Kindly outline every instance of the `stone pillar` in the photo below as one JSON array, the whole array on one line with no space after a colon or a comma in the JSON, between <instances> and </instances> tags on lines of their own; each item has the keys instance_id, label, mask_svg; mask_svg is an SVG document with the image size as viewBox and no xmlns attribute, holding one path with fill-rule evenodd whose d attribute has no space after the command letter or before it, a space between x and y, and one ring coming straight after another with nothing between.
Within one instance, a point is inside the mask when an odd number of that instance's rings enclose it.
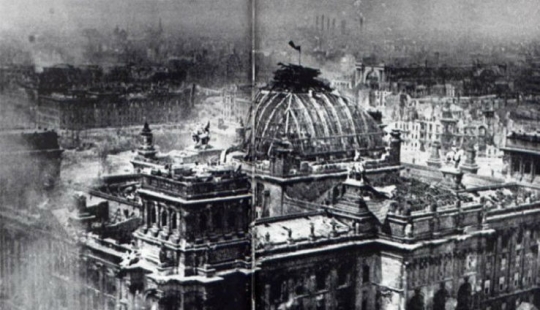
<instances>
[{"instance_id":1,"label":"stone pillar","mask_svg":"<svg viewBox=\"0 0 540 310\"><path fill-rule=\"evenodd\" d=\"M390 158L392 162L399 165L401 162L401 134L400 130L394 129L393 129L390 135L391 135L390 144Z\"/></svg>"},{"instance_id":2,"label":"stone pillar","mask_svg":"<svg viewBox=\"0 0 540 310\"><path fill-rule=\"evenodd\" d=\"M514 160L513 156L509 156L508 160L509 164L508 168L507 173L508 176L512 177L514 173L514 164L515 158Z\"/></svg>"},{"instance_id":3,"label":"stone pillar","mask_svg":"<svg viewBox=\"0 0 540 310\"><path fill-rule=\"evenodd\" d=\"M235 142L236 144L240 144L244 142L245 138L245 128L242 122L241 122L240 126L236 128L235 135Z\"/></svg>"},{"instance_id":4,"label":"stone pillar","mask_svg":"<svg viewBox=\"0 0 540 310\"><path fill-rule=\"evenodd\" d=\"M153 135L151 130L149 127L148 123L145 123L140 135L142 138L142 142L141 146L138 151L138 154L143 157L148 158L154 158L157 153L156 149L154 148L153 141Z\"/></svg>"},{"instance_id":5,"label":"stone pillar","mask_svg":"<svg viewBox=\"0 0 540 310\"><path fill-rule=\"evenodd\" d=\"M154 217L155 217L155 221L152 224L150 230L151 234L155 237L158 233L160 229L160 217L159 206L157 203L151 202L151 206L149 205L148 213L149 217L149 221L151 220L152 216L151 212L152 212Z\"/></svg>"},{"instance_id":6,"label":"stone pillar","mask_svg":"<svg viewBox=\"0 0 540 310\"><path fill-rule=\"evenodd\" d=\"M519 174L520 180L523 176L524 172L524 161L522 156L520 156L519 159L520 164L519 169Z\"/></svg>"},{"instance_id":7,"label":"stone pillar","mask_svg":"<svg viewBox=\"0 0 540 310\"><path fill-rule=\"evenodd\" d=\"M167 225L169 232L171 231L172 227L172 217L173 219L172 214L175 212L172 210L167 209L166 211L167 213Z\"/></svg>"},{"instance_id":8,"label":"stone pillar","mask_svg":"<svg viewBox=\"0 0 540 310\"><path fill-rule=\"evenodd\" d=\"M533 182L536 176L536 164L534 159L532 160L531 161L531 182Z\"/></svg>"},{"instance_id":9,"label":"stone pillar","mask_svg":"<svg viewBox=\"0 0 540 310\"><path fill-rule=\"evenodd\" d=\"M122 305L125 300L126 296L122 293L124 293L124 291L121 279L119 278L115 278L116 292L116 299L115 310L120 310L123 308Z\"/></svg>"},{"instance_id":10,"label":"stone pillar","mask_svg":"<svg viewBox=\"0 0 540 310\"><path fill-rule=\"evenodd\" d=\"M435 167L440 168L442 165L440 155L440 150L441 146L439 141L435 141L432 143L431 154L431 155L427 162L427 165L431 167Z\"/></svg>"},{"instance_id":11,"label":"stone pillar","mask_svg":"<svg viewBox=\"0 0 540 310\"><path fill-rule=\"evenodd\" d=\"M149 211L148 209L149 207L147 202L144 202L143 204L142 213L142 217L144 221L144 231L146 232L148 229L150 224L149 223L150 219L149 215Z\"/></svg>"},{"instance_id":12,"label":"stone pillar","mask_svg":"<svg viewBox=\"0 0 540 310\"><path fill-rule=\"evenodd\" d=\"M402 281L403 295L400 302L399 309L400 310L406 310L408 290L408 267L411 263L404 261L402 265Z\"/></svg>"},{"instance_id":13,"label":"stone pillar","mask_svg":"<svg viewBox=\"0 0 540 310\"><path fill-rule=\"evenodd\" d=\"M473 145L471 145L467 148L466 153L466 159L464 163L460 166L461 171L469 173L475 174L478 172L479 166L476 164L475 160L476 156L476 150L475 150Z\"/></svg>"},{"instance_id":14,"label":"stone pillar","mask_svg":"<svg viewBox=\"0 0 540 310\"><path fill-rule=\"evenodd\" d=\"M182 222L183 222L181 218L182 217L182 213L179 211L176 212L176 216L177 226L176 224L178 234L181 235L184 233L182 228L183 228Z\"/></svg>"},{"instance_id":15,"label":"stone pillar","mask_svg":"<svg viewBox=\"0 0 540 310\"><path fill-rule=\"evenodd\" d=\"M156 202L156 211L155 209L156 215L156 227L159 229L157 230L161 230L162 227L161 218L162 207L158 204Z\"/></svg>"}]
</instances>

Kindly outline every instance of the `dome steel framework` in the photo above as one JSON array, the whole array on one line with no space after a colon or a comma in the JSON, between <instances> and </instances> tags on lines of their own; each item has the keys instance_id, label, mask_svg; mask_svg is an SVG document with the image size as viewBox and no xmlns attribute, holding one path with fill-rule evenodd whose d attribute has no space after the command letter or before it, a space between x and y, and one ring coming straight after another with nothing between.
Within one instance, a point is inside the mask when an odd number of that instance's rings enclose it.
<instances>
[{"instance_id":1,"label":"dome steel framework","mask_svg":"<svg viewBox=\"0 0 540 310\"><path fill-rule=\"evenodd\" d=\"M326 155L343 156L351 156L355 150L361 151L380 150L384 148L383 133L376 121L365 111L345 98L327 91L318 92L314 91L298 92L287 90L261 90L256 97L255 110L251 115L254 127L251 133L254 137L253 145L256 156L261 157L267 157L276 142L281 143L287 141L296 153L303 157L318 157Z\"/></svg>"}]
</instances>

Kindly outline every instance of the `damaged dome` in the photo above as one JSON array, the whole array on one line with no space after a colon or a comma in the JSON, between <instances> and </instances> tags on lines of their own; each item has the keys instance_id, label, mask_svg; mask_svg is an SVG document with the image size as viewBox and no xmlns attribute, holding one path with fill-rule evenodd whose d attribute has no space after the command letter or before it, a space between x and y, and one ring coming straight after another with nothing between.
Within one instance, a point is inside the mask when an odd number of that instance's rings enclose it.
<instances>
[{"instance_id":1,"label":"damaged dome","mask_svg":"<svg viewBox=\"0 0 540 310\"><path fill-rule=\"evenodd\" d=\"M370 114L345 98L331 92L330 87L323 81L318 79L319 70L293 65L282 65L281 69L276 72L273 83L267 88L260 90L255 99L255 111L250 115L253 119L254 127L250 134L254 135L253 144L254 155L260 158L267 157L274 144L281 145L284 141L294 149L295 153L306 159L320 157L334 156L339 157L352 156L355 150L365 151L380 150L384 148L383 132L377 123Z\"/></svg>"}]
</instances>

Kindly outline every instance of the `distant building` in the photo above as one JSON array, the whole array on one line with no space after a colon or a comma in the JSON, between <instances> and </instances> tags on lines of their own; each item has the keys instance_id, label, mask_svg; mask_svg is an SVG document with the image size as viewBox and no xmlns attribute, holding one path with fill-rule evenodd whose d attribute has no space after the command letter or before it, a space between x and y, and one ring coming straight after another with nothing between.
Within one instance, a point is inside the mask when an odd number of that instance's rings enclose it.
<instances>
[{"instance_id":1,"label":"distant building","mask_svg":"<svg viewBox=\"0 0 540 310\"><path fill-rule=\"evenodd\" d=\"M511 132L506 138L506 142L505 146L501 148L504 152L504 155L507 168L507 172L510 177L525 182L537 182L538 180L537 176L540 176L540 133L536 132L532 133L519 132Z\"/></svg>"},{"instance_id":2,"label":"distant building","mask_svg":"<svg viewBox=\"0 0 540 310\"><path fill-rule=\"evenodd\" d=\"M222 112L221 114L223 118L230 119L241 116L239 107L236 101L237 97L237 86L233 85L223 89L221 94L222 102Z\"/></svg>"},{"instance_id":3,"label":"distant building","mask_svg":"<svg viewBox=\"0 0 540 310\"><path fill-rule=\"evenodd\" d=\"M97 128L118 127L138 125L146 121L158 124L169 123L178 123L185 119L186 115L190 111L196 97L194 87L176 92L170 91L139 93L134 93L123 95L115 93L111 94L96 92L79 92L60 94L56 93L40 96L37 111L37 123L40 127L67 130L83 130Z\"/></svg>"},{"instance_id":4,"label":"distant building","mask_svg":"<svg viewBox=\"0 0 540 310\"><path fill-rule=\"evenodd\" d=\"M438 141L445 152L449 151L452 147L463 148L472 141L477 149L480 156L495 157L500 156L499 143L495 144L495 135L500 134L493 114L483 110L481 115L473 119L469 116L470 112L459 106L448 101L431 101L423 102L417 99L394 105L392 112L393 121L390 126L402 131L403 147L407 151L427 151L435 141Z\"/></svg>"}]
</instances>

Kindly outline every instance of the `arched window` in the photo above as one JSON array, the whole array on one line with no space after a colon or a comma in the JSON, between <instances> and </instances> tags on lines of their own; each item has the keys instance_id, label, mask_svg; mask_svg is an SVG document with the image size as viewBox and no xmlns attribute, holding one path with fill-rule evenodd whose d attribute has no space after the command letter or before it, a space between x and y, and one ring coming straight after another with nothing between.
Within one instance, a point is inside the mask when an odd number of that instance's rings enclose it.
<instances>
[{"instance_id":1,"label":"arched window","mask_svg":"<svg viewBox=\"0 0 540 310\"><path fill-rule=\"evenodd\" d=\"M165 208L163 211L162 209L161 220L161 226L168 226L168 212Z\"/></svg>"},{"instance_id":2,"label":"arched window","mask_svg":"<svg viewBox=\"0 0 540 310\"><path fill-rule=\"evenodd\" d=\"M174 230L178 228L177 225L178 216L176 212L172 212L171 217L171 229Z\"/></svg>"},{"instance_id":3,"label":"arched window","mask_svg":"<svg viewBox=\"0 0 540 310\"><path fill-rule=\"evenodd\" d=\"M150 224L154 224L156 221L156 210L155 212L156 206L153 205L149 205L149 214Z\"/></svg>"}]
</instances>

